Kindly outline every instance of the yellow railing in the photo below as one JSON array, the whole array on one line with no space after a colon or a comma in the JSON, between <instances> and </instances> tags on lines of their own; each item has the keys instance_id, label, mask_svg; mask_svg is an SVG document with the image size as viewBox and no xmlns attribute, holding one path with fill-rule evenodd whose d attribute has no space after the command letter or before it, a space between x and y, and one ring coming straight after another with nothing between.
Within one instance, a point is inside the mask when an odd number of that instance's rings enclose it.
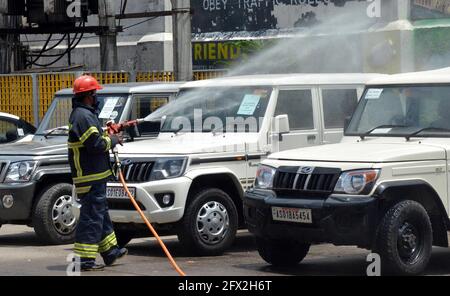
<instances>
[{"instance_id":1,"label":"yellow railing","mask_svg":"<svg viewBox=\"0 0 450 296\"><path fill-rule=\"evenodd\" d=\"M16 75L12 76L2 75L0 77L0 112L5 112L19 116L32 123L34 119L33 114L33 94L32 75Z\"/></svg>"},{"instance_id":2,"label":"yellow railing","mask_svg":"<svg viewBox=\"0 0 450 296\"><path fill-rule=\"evenodd\" d=\"M19 116L31 123L35 123L33 101L33 75L27 74L25 75L0 75L0 112L10 113ZM52 73L36 74L36 94L37 98L35 100L39 102L39 106L37 111L38 121L42 118L50 105L56 92L62 89L71 87L75 78L82 73L64 72L59 73ZM86 72L98 79L101 84L125 83L130 82L132 75L127 72ZM135 78L135 82L171 82L176 80L172 72L164 71L160 72L156 71L148 72L137 72ZM194 71L194 80L200 80L220 77L224 75L226 71Z\"/></svg>"},{"instance_id":3,"label":"yellow railing","mask_svg":"<svg viewBox=\"0 0 450 296\"><path fill-rule=\"evenodd\" d=\"M202 80L218 78L224 76L226 73L227 72L222 70L220 71L211 70L207 70L205 71L194 71L193 76L194 76L194 80Z\"/></svg>"},{"instance_id":4,"label":"yellow railing","mask_svg":"<svg viewBox=\"0 0 450 296\"><path fill-rule=\"evenodd\" d=\"M98 80L100 84L106 84L125 83L130 82L130 74L127 72L87 72L83 74L88 74L93 76Z\"/></svg>"},{"instance_id":5,"label":"yellow railing","mask_svg":"<svg viewBox=\"0 0 450 296\"><path fill-rule=\"evenodd\" d=\"M136 76L136 82L170 82L175 81L175 78L172 72L138 72Z\"/></svg>"},{"instance_id":6,"label":"yellow railing","mask_svg":"<svg viewBox=\"0 0 450 296\"><path fill-rule=\"evenodd\" d=\"M38 77L39 99L39 117L41 120L50 105L56 92L62 89L72 87L74 79L77 76L73 73L52 73L48 74L39 74Z\"/></svg>"}]
</instances>

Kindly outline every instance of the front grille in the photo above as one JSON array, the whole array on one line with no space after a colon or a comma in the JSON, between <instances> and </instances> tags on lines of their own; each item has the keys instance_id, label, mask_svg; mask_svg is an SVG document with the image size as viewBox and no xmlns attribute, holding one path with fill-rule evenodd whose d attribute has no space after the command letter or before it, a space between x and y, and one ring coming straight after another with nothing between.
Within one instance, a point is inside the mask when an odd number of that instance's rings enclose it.
<instances>
[{"instance_id":1,"label":"front grille","mask_svg":"<svg viewBox=\"0 0 450 296\"><path fill-rule=\"evenodd\" d=\"M331 193L335 186L341 172L341 169L323 168L318 167L314 168L296 167L280 167L277 171L274 180L274 190L277 191L300 192L313 193Z\"/></svg>"},{"instance_id":2,"label":"front grille","mask_svg":"<svg viewBox=\"0 0 450 296\"><path fill-rule=\"evenodd\" d=\"M5 176L4 176L6 173L6 171L8 164L9 163L3 162L0 161L0 182L2 182L3 181Z\"/></svg>"},{"instance_id":3,"label":"front grille","mask_svg":"<svg viewBox=\"0 0 450 296\"><path fill-rule=\"evenodd\" d=\"M111 210L120 210L131 211L135 211L135 209L133 205L130 200L126 199L117 199L109 198L108 201L108 208ZM137 201L139 208L143 211L147 210L146 209L139 201Z\"/></svg>"},{"instance_id":4,"label":"front grille","mask_svg":"<svg viewBox=\"0 0 450 296\"><path fill-rule=\"evenodd\" d=\"M151 172L153 168L154 162L132 162L128 164L124 164L122 167L122 170L124 177L127 182L145 182L150 181L150 178Z\"/></svg>"}]
</instances>

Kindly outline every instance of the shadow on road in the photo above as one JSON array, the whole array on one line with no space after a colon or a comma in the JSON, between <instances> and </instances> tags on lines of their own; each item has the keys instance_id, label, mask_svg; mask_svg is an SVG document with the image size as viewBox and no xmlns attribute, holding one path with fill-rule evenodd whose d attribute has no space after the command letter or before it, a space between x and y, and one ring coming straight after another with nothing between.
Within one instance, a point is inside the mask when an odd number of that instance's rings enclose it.
<instances>
[{"instance_id":1,"label":"shadow on road","mask_svg":"<svg viewBox=\"0 0 450 296\"><path fill-rule=\"evenodd\" d=\"M2 234L2 228L0 228L0 248L2 247L9 246L7 247L15 246L19 247L24 246L22 247L37 246L45 246L39 240L32 229L33 228L29 228L29 230L22 231L19 233L12 233Z\"/></svg>"},{"instance_id":2,"label":"shadow on road","mask_svg":"<svg viewBox=\"0 0 450 296\"><path fill-rule=\"evenodd\" d=\"M347 250L331 246L318 247L298 266L291 268L274 268L262 260L255 250L254 238L249 233L240 233L237 238L232 248L225 253L223 257L202 257L208 262L227 265L236 269L246 270L245 275L253 271L258 274L277 275L312 276L365 276L367 266L366 255L370 252ZM3 235L0 228L0 248L5 247L40 247L44 246L38 239L32 229L21 228L17 233L8 231ZM146 239L137 239L131 242L128 247L130 256L162 258L166 256L156 241L150 238ZM430 262L425 275L450 275L450 248L434 248ZM175 237L165 237L164 241L174 257L194 259L182 246ZM61 265L47 266L50 271L64 271L67 266ZM71 249L72 245L67 245L67 251Z\"/></svg>"},{"instance_id":3,"label":"shadow on road","mask_svg":"<svg viewBox=\"0 0 450 296\"><path fill-rule=\"evenodd\" d=\"M166 257L159 245L154 239L148 239L143 242L132 242L127 246L130 255L139 256ZM230 254L244 252L255 251L254 239L250 234L246 233L244 234L239 234L236 239L235 243L233 245L225 254ZM163 237L162 239L173 256L181 258L186 257L193 257L187 250L186 251L176 238L172 238L168 239Z\"/></svg>"},{"instance_id":4,"label":"shadow on road","mask_svg":"<svg viewBox=\"0 0 450 296\"><path fill-rule=\"evenodd\" d=\"M260 264L248 264L234 265L234 267L266 273L269 275L279 274L279 275L302 276L365 276L366 272L365 256L362 256L358 254L358 255L347 256L338 258L334 256L327 258L316 258L310 259L306 258L302 263L295 267L283 268L276 268L264 262Z\"/></svg>"},{"instance_id":5,"label":"shadow on road","mask_svg":"<svg viewBox=\"0 0 450 296\"><path fill-rule=\"evenodd\" d=\"M306 257L304 261L296 267L284 268L276 268L266 263L258 264L246 264L234 265L235 268L240 268L248 270L253 270L266 273L269 275L277 274L281 275L304 276L367 276L366 270L369 264L366 260L366 255L362 254L355 254L340 256L339 257L333 256L328 257L324 254L325 257L321 258L310 258ZM428 267L423 275L436 275L434 276L450 275L450 248L434 248Z\"/></svg>"}]
</instances>

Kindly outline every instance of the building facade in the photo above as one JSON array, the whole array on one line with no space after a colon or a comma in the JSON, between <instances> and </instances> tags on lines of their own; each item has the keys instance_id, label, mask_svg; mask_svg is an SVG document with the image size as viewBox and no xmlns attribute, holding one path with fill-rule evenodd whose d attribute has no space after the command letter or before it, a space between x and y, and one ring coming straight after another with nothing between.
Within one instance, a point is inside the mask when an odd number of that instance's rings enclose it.
<instances>
[{"instance_id":1,"label":"building facade","mask_svg":"<svg viewBox=\"0 0 450 296\"><path fill-rule=\"evenodd\" d=\"M236 73L287 72L374 72L391 73L431 69L450 65L450 1L427 0L191 0L192 16L192 51L194 70L231 68ZM170 17L124 20L119 23L125 29L118 36L119 69L127 71L171 71L173 67L172 21ZM71 64L82 66L86 70L99 70L99 45L97 35L85 35L78 46L71 52ZM127 13L150 11L171 10L170 0L159 1L145 0L128 0ZM22 36L22 41L32 49L39 50L43 45L46 36ZM68 66L68 60L66 56L54 66ZM91 16L87 25L96 25L97 16ZM62 43L53 51L62 52L68 47ZM121 0L115 0L116 12L120 12ZM52 58L43 58L38 61L44 64Z\"/></svg>"}]
</instances>

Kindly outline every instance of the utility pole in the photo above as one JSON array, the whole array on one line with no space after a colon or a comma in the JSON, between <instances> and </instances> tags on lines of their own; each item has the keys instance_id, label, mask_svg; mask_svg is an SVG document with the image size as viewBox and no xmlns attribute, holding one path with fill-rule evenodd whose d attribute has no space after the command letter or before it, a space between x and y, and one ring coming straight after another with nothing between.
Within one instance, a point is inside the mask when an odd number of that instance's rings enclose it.
<instances>
[{"instance_id":1,"label":"utility pole","mask_svg":"<svg viewBox=\"0 0 450 296\"><path fill-rule=\"evenodd\" d=\"M100 34L100 51L101 71L118 71L117 35L115 20L115 9L114 0L98 0L99 12L99 25L102 26L109 27L106 31Z\"/></svg>"},{"instance_id":2,"label":"utility pole","mask_svg":"<svg viewBox=\"0 0 450 296\"><path fill-rule=\"evenodd\" d=\"M9 73L10 69L10 59L11 57L8 42L8 34L4 34L0 35L0 74L4 74ZM0 28L7 28L8 18L6 15L0 13Z\"/></svg>"},{"instance_id":3,"label":"utility pole","mask_svg":"<svg viewBox=\"0 0 450 296\"><path fill-rule=\"evenodd\" d=\"M179 81L189 81L193 79L192 64L192 55L191 32L190 0L171 0L173 13L172 18L173 42L173 56L174 72L175 78ZM179 10L183 10L185 12L179 12Z\"/></svg>"},{"instance_id":4,"label":"utility pole","mask_svg":"<svg viewBox=\"0 0 450 296\"><path fill-rule=\"evenodd\" d=\"M18 40L18 36L13 34L2 34L0 37L0 74L6 74L11 72L12 68L14 68L14 70L18 70L17 61L18 63L18 55L16 51L20 44L20 40ZM16 28L17 22L16 16L9 16L5 14L0 14L0 28L7 29Z\"/></svg>"}]
</instances>

